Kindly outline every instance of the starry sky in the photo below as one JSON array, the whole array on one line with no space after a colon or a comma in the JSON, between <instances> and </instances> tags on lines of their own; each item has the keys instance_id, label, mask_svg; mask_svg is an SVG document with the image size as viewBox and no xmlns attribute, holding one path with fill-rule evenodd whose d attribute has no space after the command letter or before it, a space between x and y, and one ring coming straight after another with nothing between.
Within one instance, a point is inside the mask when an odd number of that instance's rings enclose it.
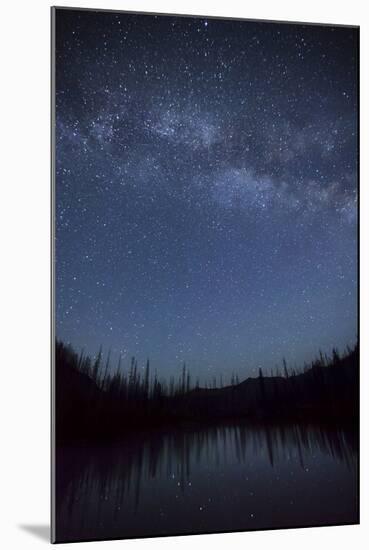
<instances>
[{"instance_id":1,"label":"starry sky","mask_svg":"<svg viewBox=\"0 0 369 550\"><path fill-rule=\"evenodd\" d=\"M319 352L354 343L357 333L357 29L353 28L75 10L56 9L56 335L94 356L101 345L128 364L132 354L142 363L148 358L161 376L179 373L184 360L192 374L203 380L222 374L225 381L233 370L243 377L254 375L260 365L268 371L285 357L290 366L301 366Z\"/></svg>"}]
</instances>

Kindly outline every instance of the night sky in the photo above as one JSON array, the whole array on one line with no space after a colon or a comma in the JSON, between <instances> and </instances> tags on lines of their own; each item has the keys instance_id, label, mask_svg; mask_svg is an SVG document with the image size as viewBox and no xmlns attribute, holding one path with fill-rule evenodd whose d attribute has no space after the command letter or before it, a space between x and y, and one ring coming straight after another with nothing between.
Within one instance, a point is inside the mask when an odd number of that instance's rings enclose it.
<instances>
[{"instance_id":1,"label":"night sky","mask_svg":"<svg viewBox=\"0 0 369 550\"><path fill-rule=\"evenodd\" d=\"M120 352L127 367L133 354L143 365L147 357L162 376L179 373L183 362L202 381L222 374L226 382L234 370L241 378L256 373L259 365L268 371L285 357L290 366L300 366L317 355L319 349L329 352L336 345L340 350L357 339L357 32L356 28L265 23L205 18L185 18L57 9L56 22L56 336L93 355L102 347L117 359Z\"/></svg>"}]
</instances>

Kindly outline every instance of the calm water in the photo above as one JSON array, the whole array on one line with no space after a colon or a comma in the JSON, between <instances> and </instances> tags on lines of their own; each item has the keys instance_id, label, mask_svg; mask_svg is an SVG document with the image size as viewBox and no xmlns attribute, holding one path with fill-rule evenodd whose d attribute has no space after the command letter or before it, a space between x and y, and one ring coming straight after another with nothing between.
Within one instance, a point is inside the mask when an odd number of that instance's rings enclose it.
<instances>
[{"instance_id":1,"label":"calm water","mask_svg":"<svg viewBox=\"0 0 369 550\"><path fill-rule=\"evenodd\" d=\"M57 464L61 464L57 483L57 538L64 541L85 539L116 538L284 527L347 523L354 523L358 520L357 467L356 444L351 433L343 429L326 429L294 425L264 428L244 426L218 427L201 430L168 431L128 438L121 444L102 448L82 447L66 448L58 451Z\"/></svg>"}]
</instances>

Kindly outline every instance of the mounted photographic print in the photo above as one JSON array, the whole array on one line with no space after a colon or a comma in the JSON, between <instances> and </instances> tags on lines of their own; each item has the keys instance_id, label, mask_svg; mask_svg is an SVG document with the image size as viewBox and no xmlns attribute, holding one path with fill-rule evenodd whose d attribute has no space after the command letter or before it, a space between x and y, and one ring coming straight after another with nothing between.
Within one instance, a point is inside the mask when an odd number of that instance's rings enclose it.
<instances>
[{"instance_id":1,"label":"mounted photographic print","mask_svg":"<svg viewBox=\"0 0 369 550\"><path fill-rule=\"evenodd\" d=\"M52 8L52 91L53 221L52 542L65 542L351 524L359 522L358 437L359 409L358 292L358 27L58 8Z\"/></svg>"}]
</instances>

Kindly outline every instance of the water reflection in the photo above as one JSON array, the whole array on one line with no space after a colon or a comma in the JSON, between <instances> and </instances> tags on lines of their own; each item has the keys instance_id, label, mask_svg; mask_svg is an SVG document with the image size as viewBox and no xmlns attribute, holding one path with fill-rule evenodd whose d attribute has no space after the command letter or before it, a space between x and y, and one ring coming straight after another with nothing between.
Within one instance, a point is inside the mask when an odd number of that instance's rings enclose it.
<instances>
[{"instance_id":1,"label":"water reflection","mask_svg":"<svg viewBox=\"0 0 369 550\"><path fill-rule=\"evenodd\" d=\"M357 464L356 439L350 430L295 425L266 427L238 425L158 432L127 437L122 444L101 448L81 447L58 449L57 470L57 535L59 540L74 540L157 535L337 523L354 523L357 518Z\"/></svg>"}]
</instances>

